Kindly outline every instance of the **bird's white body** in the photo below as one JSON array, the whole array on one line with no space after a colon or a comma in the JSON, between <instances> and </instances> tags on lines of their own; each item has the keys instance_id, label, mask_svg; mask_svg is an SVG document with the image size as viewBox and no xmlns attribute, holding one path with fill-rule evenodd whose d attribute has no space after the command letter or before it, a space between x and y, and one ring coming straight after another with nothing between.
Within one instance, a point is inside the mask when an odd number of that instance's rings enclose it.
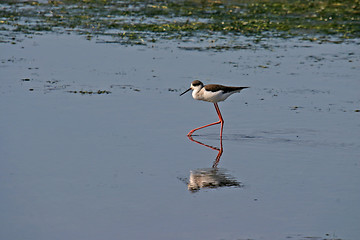
<instances>
[{"instance_id":1,"label":"bird's white body","mask_svg":"<svg viewBox=\"0 0 360 240\"><path fill-rule=\"evenodd\" d=\"M229 96L237 92L239 92L243 89L248 88L246 87L233 87L214 84L204 85L201 81L197 80L196 80L191 83L191 84L190 88L180 95L184 94L188 91L193 90L192 93L192 97L197 100L200 100L215 103L226 100Z\"/></svg>"},{"instance_id":2,"label":"bird's white body","mask_svg":"<svg viewBox=\"0 0 360 240\"><path fill-rule=\"evenodd\" d=\"M240 92L240 90L236 91L229 92L225 93L221 90L215 91L217 92L207 91L204 86L200 88L200 86L194 88L192 93L192 97L197 100L205 101L215 103L220 102L225 100L231 95L236 92Z\"/></svg>"}]
</instances>

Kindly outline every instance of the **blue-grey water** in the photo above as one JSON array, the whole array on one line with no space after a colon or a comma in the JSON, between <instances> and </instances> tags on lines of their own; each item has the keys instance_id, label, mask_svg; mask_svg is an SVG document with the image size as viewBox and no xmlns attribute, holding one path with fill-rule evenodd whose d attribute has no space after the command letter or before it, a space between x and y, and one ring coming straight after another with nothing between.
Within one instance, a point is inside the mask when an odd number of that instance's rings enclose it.
<instances>
[{"instance_id":1,"label":"blue-grey water","mask_svg":"<svg viewBox=\"0 0 360 240\"><path fill-rule=\"evenodd\" d=\"M99 43L73 35L47 34L26 39L17 44L0 43L0 239L18 240L79 239L336 239L357 240L360 235L360 165L360 70L359 63L360 49L356 43L322 44L292 40L269 40L270 49L252 49L233 51L192 51L183 49L193 43L160 42L144 46L129 46ZM219 151L189 140L186 135L190 129L218 120L213 104L193 100L190 94L179 96L195 78L210 83L251 87L219 104L225 121L222 154L216 171L211 168ZM213 126L196 132L193 140L220 149L219 126ZM196 183L196 190L189 190L190 183Z\"/></svg>"}]
</instances>

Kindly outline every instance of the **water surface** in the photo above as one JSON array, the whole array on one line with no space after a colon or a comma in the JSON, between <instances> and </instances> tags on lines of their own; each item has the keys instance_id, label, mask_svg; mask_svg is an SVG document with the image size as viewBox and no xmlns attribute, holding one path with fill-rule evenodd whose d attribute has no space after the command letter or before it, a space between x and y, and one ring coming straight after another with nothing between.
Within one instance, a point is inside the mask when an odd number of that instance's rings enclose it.
<instances>
[{"instance_id":1,"label":"water surface","mask_svg":"<svg viewBox=\"0 0 360 240\"><path fill-rule=\"evenodd\" d=\"M359 46L352 43L337 44L304 42L298 39L284 40L269 40L270 49L245 49L234 51L194 50L188 51L183 48L195 46L193 42L159 42L146 46L126 46L118 44L101 44L95 39L88 41L81 36L47 34L24 39L16 44L4 43L0 44L0 147L1 157L0 177L1 200L0 239L243 239L358 239L360 215L359 169L360 149L359 92ZM222 143L223 151L215 172L212 167L221 147L218 125L197 131L194 140L215 148L213 149L189 140L186 135L190 129L218 120L212 104L193 100L189 94L179 97L195 78L210 83L252 87L219 104L225 121ZM195 174L206 175L212 186L190 191L188 185ZM213 43L205 41L195 45L205 49ZM214 184L223 180L229 184Z\"/></svg>"}]
</instances>

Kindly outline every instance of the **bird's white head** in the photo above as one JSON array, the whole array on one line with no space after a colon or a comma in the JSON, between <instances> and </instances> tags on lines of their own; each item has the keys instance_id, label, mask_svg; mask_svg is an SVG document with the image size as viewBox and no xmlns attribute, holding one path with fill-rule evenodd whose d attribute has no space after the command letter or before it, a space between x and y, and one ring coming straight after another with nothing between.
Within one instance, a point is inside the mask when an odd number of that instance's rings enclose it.
<instances>
[{"instance_id":1,"label":"bird's white head","mask_svg":"<svg viewBox=\"0 0 360 240\"><path fill-rule=\"evenodd\" d=\"M203 87L204 86L202 82L198 80L194 80L191 84L190 88L186 90L186 91L179 95L181 96L187 92L191 90L193 90L197 92L201 90Z\"/></svg>"}]
</instances>

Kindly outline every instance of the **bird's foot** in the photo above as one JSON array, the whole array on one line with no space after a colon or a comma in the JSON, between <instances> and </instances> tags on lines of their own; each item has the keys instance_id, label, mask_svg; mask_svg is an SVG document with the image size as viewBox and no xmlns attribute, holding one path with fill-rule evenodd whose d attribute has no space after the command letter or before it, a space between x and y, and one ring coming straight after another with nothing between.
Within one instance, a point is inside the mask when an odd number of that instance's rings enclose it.
<instances>
[{"instance_id":1,"label":"bird's foot","mask_svg":"<svg viewBox=\"0 0 360 240\"><path fill-rule=\"evenodd\" d=\"M193 136L192 135L195 131L196 130L192 130L186 135L189 137Z\"/></svg>"}]
</instances>

